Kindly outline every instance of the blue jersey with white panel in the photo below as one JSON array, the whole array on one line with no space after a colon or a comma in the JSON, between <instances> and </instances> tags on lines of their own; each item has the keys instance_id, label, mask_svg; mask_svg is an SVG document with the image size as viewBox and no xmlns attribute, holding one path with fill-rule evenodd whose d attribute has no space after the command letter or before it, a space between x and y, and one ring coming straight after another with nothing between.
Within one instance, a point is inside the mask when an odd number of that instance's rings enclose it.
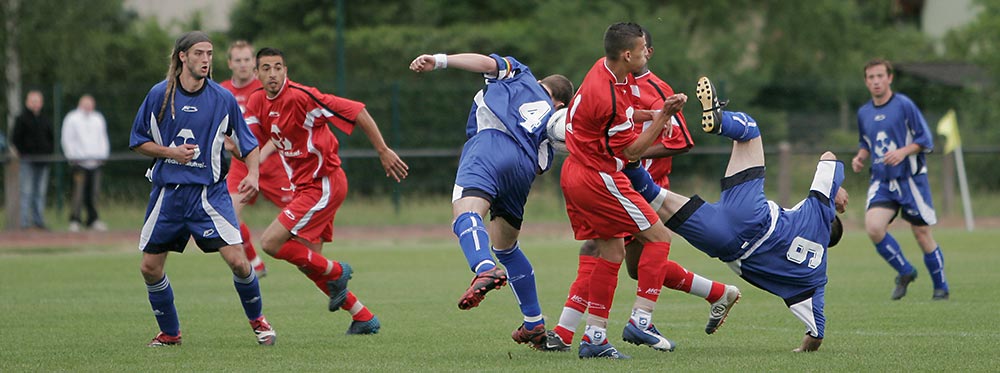
<instances>
[{"instance_id":1,"label":"blue jersey with white panel","mask_svg":"<svg viewBox=\"0 0 1000 373\"><path fill-rule=\"evenodd\" d=\"M826 249L830 239L831 225L836 213L834 198L844 178L844 167L841 161L821 161L818 165L809 196L791 209L777 209L773 211L770 232L736 261L741 275L754 284L785 299L793 297L807 290L821 286L827 282L826 267Z\"/></svg>"},{"instance_id":2,"label":"blue jersey with white panel","mask_svg":"<svg viewBox=\"0 0 1000 373\"><path fill-rule=\"evenodd\" d=\"M495 54L490 54L499 67L496 76L484 74L487 84L475 97L467 122L466 134L470 139L480 132L491 130L499 131L512 137L523 151L537 165L539 173L550 169L553 151L547 138L546 127L549 118L554 111L551 99L529 68L512 57L501 57ZM498 152L509 151L508 149L493 149Z\"/></svg>"},{"instance_id":3,"label":"blue jersey with white panel","mask_svg":"<svg viewBox=\"0 0 1000 373\"><path fill-rule=\"evenodd\" d=\"M229 162L224 157L226 136L230 136L236 144L241 156L245 156L258 146L258 142L245 123L238 103L230 92L210 79L206 79L201 89L195 92L185 92L178 82L173 102L173 112L169 105L164 109L162 118L158 118L166 91L167 80L152 87L138 111L132 128L129 146L133 149L147 142L153 142L161 146L174 147L184 144L193 144L199 146L190 162L182 164L172 159L156 158L150 177L154 185L182 184L211 185L225 180Z\"/></svg>"},{"instance_id":4,"label":"blue jersey with white panel","mask_svg":"<svg viewBox=\"0 0 1000 373\"><path fill-rule=\"evenodd\" d=\"M857 118L859 133L859 147L868 150L871 154L871 180L891 180L927 172L924 153L933 151L933 136L919 108L906 95L894 93L885 104L877 106L870 100L858 110ZM898 165L888 166L884 164L884 157L887 152L907 146L912 143L920 144L924 151L909 156Z\"/></svg>"}]
</instances>

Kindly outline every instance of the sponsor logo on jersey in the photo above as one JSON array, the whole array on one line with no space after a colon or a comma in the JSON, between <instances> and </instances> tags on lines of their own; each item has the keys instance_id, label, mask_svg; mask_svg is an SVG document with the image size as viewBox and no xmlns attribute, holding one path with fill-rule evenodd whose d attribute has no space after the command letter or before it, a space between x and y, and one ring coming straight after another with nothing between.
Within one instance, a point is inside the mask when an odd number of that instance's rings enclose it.
<instances>
[{"instance_id":1,"label":"sponsor logo on jersey","mask_svg":"<svg viewBox=\"0 0 1000 373\"><path fill-rule=\"evenodd\" d=\"M268 115L270 117L280 117L280 113L275 111L270 111Z\"/></svg>"},{"instance_id":2,"label":"sponsor logo on jersey","mask_svg":"<svg viewBox=\"0 0 1000 373\"><path fill-rule=\"evenodd\" d=\"M198 112L198 108L196 106L184 105L181 110L188 113L193 113Z\"/></svg>"},{"instance_id":3,"label":"sponsor logo on jersey","mask_svg":"<svg viewBox=\"0 0 1000 373\"><path fill-rule=\"evenodd\" d=\"M881 121L885 119L887 117L883 114L878 114L874 117L874 121Z\"/></svg>"}]
</instances>

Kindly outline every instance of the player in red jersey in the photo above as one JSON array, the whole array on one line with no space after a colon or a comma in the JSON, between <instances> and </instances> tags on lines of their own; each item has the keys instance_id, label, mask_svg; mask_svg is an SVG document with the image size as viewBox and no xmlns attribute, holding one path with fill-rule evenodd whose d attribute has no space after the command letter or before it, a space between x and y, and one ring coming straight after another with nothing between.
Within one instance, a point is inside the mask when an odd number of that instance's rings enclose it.
<instances>
[{"instance_id":1,"label":"player in red jersey","mask_svg":"<svg viewBox=\"0 0 1000 373\"><path fill-rule=\"evenodd\" d=\"M587 310L591 272L597 262L597 247L594 240L588 240L581 245L577 277L572 284L557 327L548 333L545 350L568 351L578 324ZM741 297L738 288L707 279L687 270L675 262L667 260L667 275L663 283L664 287L703 297L711 304L710 315L706 333L713 334L724 320L732 306ZM669 176L672 166L672 156L685 153L694 145L682 113L678 111L669 120L658 139L642 155L641 166L646 168L655 182L665 189L669 189ZM633 73L640 93L633 101L636 110L653 110L662 107L667 97L674 95L673 89L648 69L648 63ZM629 276L633 279L639 278L639 263L643 252L643 244L637 240L627 238L625 261ZM643 28L648 60L654 53L652 38L648 31ZM638 124L634 129L640 133L652 124L652 119Z\"/></svg>"},{"instance_id":2,"label":"player in red jersey","mask_svg":"<svg viewBox=\"0 0 1000 373\"><path fill-rule=\"evenodd\" d=\"M346 334L376 334L380 327L379 321L346 287L353 271L347 263L329 260L321 254L323 243L332 241L334 218L346 195L348 184L338 155L339 143L327 123L348 134L357 126L363 131L377 152L387 176L399 182L407 176L408 166L385 143L375 122L365 108L363 103L323 93L315 88L296 83L287 78L287 71L283 52L273 48L262 48L256 55L257 76L263 84L263 90L252 94L247 104L246 119L248 123L255 123L269 134L270 142L261 150L265 154L276 151L292 171L293 198L264 232L262 238L262 249L273 257L287 261L295 265L329 297L329 310L345 309L351 313L352 322Z\"/></svg>"},{"instance_id":3,"label":"player in red jersey","mask_svg":"<svg viewBox=\"0 0 1000 373\"><path fill-rule=\"evenodd\" d=\"M247 100L253 91L260 89L262 85L254 73L255 64L253 47L247 41L239 40L230 45L228 52L228 66L232 72L232 78L219 84L232 92L241 110L245 113ZM289 174L278 156L261 159L259 181L260 194L279 208L283 207L291 200L292 196L289 179ZM240 221L240 230L243 241L243 248L248 259L260 278L266 275L266 267L262 260L257 254L251 239L250 231L242 218L242 208L248 204L252 205L257 201L255 197L247 203L242 203L238 198L233 198L235 211ZM227 184L230 195L235 197L238 193L237 187L247 172L246 164L233 157L227 177ZM256 137L261 147L267 143L268 138L258 125L251 125L251 131ZM226 145L232 147L231 142Z\"/></svg>"}]
</instances>

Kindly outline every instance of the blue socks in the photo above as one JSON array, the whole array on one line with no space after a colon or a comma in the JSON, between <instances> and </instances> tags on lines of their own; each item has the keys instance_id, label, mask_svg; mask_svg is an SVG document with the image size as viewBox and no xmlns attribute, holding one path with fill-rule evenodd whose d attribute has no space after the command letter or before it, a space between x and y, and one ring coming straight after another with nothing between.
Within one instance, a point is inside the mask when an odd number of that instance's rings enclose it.
<instances>
[{"instance_id":1,"label":"blue socks","mask_svg":"<svg viewBox=\"0 0 1000 373\"><path fill-rule=\"evenodd\" d=\"M909 274L914 271L914 269L904 256L897 242L890 233L887 232L883 240L875 245L877 251L885 260L889 264L901 275Z\"/></svg>"},{"instance_id":2,"label":"blue socks","mask_svg":"<svg viewBox=\"0 0 1000 373\"><path fill-rule=\"evenodd\" d=\"M739 112L722 111L721 126L721 130L720 135L728 137L738 142L744 142L760 136L759 129L755 120L745 113Z\"/></svg>"},{"instance_id":3,"label":"blue socks","mask_svg":"<svg viewBox=\"0 0 1000 373\"><path fill-rule=\"evenodd\" d=\"M148 297L155 317L161 332L173 336L179 336L179 322L174 304L174 298L171 286L166 274L162 279L154 284L146 284Z\"/></svg>"},{"instance_id":4,"label":"blue socks","mask_svg":"<svg viewBox=\"0 0 1000 373\"><path fill-rule=\"evenodd\" d=\"M246 315L249 320L254 320L262 315L262 302L258 279L254 270L251 268L250 274L245 278L239 278L237 275L233 275L234 285L239 296Z\"/></svg>"},{"instance_id":5,"label":"blue socks","mask_svg":"<svg viewBox=\"0 0 1000 373\"><path fill-rule=\"evenodd\" d=\"M541 315L541 308L538 299L533 268L531 264L522 251L517 243L511 249L502 251L494 248L493 252L506 269L509 283L522 313L525 317L524 328L530 330L539 325L544 325L544 321Z\"/></svg>"},{"instance_id":6,"label":"blue socks","mask_svg":"<svg viewBox=\"0 0 1000 373\"><path fill-rule=\"evenodd\" d=\"M647 202L651 202L658 196L661 191L661 187L654 182L646 169L640 166L635 167L627 166L623 169L623 172L629 179L634 189L642 195Z\"/></svg>"},{"instance_id":7,"label":"blue socks","mask_svg":"<svg viewBox=\"0 0 1000 373\"><path fill-rule=\"evenodd\" d=\"M944 273L943 256L939 246L933 252L924 254L924 261L927 268L933 281L934 289L942 289L948 293L949 289Z\"/></svg>"},{"instance_id":8,"label":"blue socks","mask_svg":"<svg viewBox=\"0 0 1000 373\"><path fill-rule=\"evenodd\" d=\"M490 246L488 232L481 216L474 212L465 212L458 216L453 225L453 232L458 237L460 246L468 262L470 269L477 274L487 271L496 267L489 250Z\"/></svg>"}]
</instances>

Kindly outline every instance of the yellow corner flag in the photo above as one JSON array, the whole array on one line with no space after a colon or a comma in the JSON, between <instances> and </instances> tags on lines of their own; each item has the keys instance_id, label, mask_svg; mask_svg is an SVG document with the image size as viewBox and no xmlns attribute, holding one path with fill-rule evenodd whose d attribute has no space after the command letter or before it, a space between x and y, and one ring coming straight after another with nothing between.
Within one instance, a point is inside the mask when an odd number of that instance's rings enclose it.
<instances>
[{"instance_id":1,"label":"yellow corner flag","mask_svg":"<svg viewBox=\"0 0 1000 373\"><path fill-rule=\"evenodd\" d=\"M946 142L944 148L944 153L947 154L952 152L961 145L961 141L956 116L954 109L950 109L940 120L938 124L937 133L946 137Z\"/></svg>"}]
</instances>

